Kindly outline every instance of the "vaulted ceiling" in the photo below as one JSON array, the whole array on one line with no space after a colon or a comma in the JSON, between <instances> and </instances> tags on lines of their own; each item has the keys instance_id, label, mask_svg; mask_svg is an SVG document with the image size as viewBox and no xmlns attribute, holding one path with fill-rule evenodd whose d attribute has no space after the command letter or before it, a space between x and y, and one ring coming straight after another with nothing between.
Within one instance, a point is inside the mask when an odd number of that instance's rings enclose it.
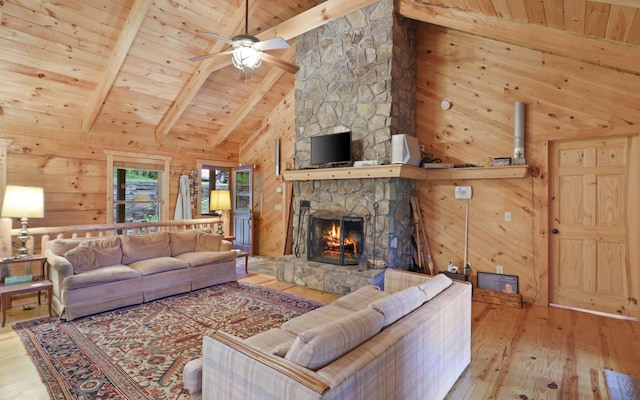
<instances>
[{"instance_id":1,"label":"vaulted ceiling","mask_svg":"<svg viewBox=\"0 0 640 400\"><path fill-rule=\"evenodd\" d=\"M210 31L230 38L245 31L245 0L0 0L0 130L14 134L30 120L57 134L67 133L144 136L165 144L200 148L225 143L241 144L258 128L273 108L294 86L294 75L265 63L246 81L225 56L192 63L188 58L226 49L228 45L202 34ZM590 54L596 62L637 73L640 68L624 56L630 52L637 54L640 41L640 14L636 0L398 0L398 11L412 18L494 37L505 35L517 42L550 51L563 51L577 58ZM370 0L331 0L318 4L319 0L249 0L248 33L261 38L284 37L294 48L271 53L295 63L295 36L374 2ZM587 39L573 45L578 37Z\"/></svg>"}]
</instances>

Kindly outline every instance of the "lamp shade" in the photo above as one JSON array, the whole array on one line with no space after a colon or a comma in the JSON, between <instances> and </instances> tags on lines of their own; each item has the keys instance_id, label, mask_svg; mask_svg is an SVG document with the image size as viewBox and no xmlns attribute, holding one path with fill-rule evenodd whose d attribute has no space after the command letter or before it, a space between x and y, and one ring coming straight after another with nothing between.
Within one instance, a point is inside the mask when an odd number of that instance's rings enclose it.
<instances>
[{"instance_id":1,"label":"lamp shade","mask_svg":"<svg viewBox=\"0 0 640 400\"><path fill-rule=\"evenodd\" d=\"M43 188L39 187L6 185L1 215L4 217L11 217L44 218L44 199Z\"/></svg>"},{"instance_id":2,"label":"lamp shade","mask_svg":"<svg viewBox=\"0 0 640 400\"><path fill-rule=\"evenodd\" d=\"M209 211L220 210L231 210L230 191L228 190L213 190L210 192L209 205Z\"/></svg>"}]
</instances>

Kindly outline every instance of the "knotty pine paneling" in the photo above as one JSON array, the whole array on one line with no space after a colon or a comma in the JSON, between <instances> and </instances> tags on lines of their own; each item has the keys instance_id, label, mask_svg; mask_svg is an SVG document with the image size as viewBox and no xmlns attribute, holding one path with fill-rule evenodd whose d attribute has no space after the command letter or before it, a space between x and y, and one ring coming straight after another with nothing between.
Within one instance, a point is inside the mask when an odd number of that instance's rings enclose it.
<instances>
[{"instance_id":1,"label":"knotty pine paneling","mask_svg":"<svg viewBox=\"0 0 640 400\"><path fill-rule=\"evenodd\" d=\"M282 176L275 176L274 168L275 146L275 139L280 137L280 148L281 170L284 169L285 161L293 158L294 151L293 140L295 136L294 129L294 90L292 89L282 100L265 121L261 128L252 135L241 147L240 152L242 165L254 164L253 184L254 234L254 253L269 256L279 256L285 254L285 246L288 210L289 209L287 190L289 184L284 183Z\"/></svg>"},{"instance_id":2,"label":"knotty pine paneling","mask_svg":"<svg viewBox=\"0 0 640 400\"><path fill-rule=\"evenodd\" d=\"M640 85L640 76L610 69L421 22L418 26L417 137L427 151L441 158L443 162L485 164L493 157L511 156L513 149L513 110L515 101L526 102L526 160L532 167L532 176L520 179L435 181L417 186L434 261L439 268L445 268L450 258L461 266L464 255L464 235L465 201L454 199L454 185L468 185L473 187L473 197L470 202L468 257L474 271L495 272L495 265L503 265L505 273L520 276L520 289L525 301L546 305L548 297L547 184L547 140L580 137L580 131L587 137L598 136L606 131L605 127L621 127L629 134L628 126L640 119L640 112L637 108ZM439 103L444 98L449 98L454 106L448 111L440 110ZM512 222L504 222L504 215L507 211L512 213Z\"/></svg>"}]
</instances>

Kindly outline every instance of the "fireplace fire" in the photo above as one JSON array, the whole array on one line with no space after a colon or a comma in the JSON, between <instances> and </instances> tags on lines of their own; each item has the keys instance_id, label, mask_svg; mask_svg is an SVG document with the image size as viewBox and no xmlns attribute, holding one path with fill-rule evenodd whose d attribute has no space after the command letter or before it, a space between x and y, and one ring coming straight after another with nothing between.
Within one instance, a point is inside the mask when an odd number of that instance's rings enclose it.
<instances>
[{"instance_id":1,"label":"fireplace fire","mask_svg":"<svg viewBox=\"0 0 640 400\"><path fill-rule=\"evenodd\" d=\"M308 244L307 259L315 261L340 265L354 265L358 264L358 259L363 249L363 218L355 216L339 216L331 212L324 211L320 211L309 215Z\"/></svg>"}]
</instances>

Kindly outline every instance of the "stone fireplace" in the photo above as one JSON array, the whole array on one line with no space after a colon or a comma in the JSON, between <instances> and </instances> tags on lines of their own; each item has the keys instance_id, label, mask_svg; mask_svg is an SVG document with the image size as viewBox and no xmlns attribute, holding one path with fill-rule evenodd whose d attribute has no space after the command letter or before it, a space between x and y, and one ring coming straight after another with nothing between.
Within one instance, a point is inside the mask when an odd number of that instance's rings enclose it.
<instances>
[{"instance_id":1,"label":"stone fireplace","mask_svg":"<svg viewBox=\"0 0 640 400\"><path fill-rule=\"evenodd\" d=\"M389 160L391 156L391 136L399 132L415 136L415 22L394 14L394 0L381 0L375 3L296 38L297 64L302 67L296 76L295 90L296 116L295 169L310 168L310 138L317 135L351 131L353 160ZM301 214L312 214L319 211L363 217L363 245L360 250L367 259L367 268L348 268L317 260L307 260L309 247L305 240L298 240L294 245L299 251L297 255L284 256L277 263L278 279L333 293L344 294L370 283L381 284L384 268L408 269L413 253L410 196L415 195L415 182L409 179L374 177L365 179L293 181L294 221L305 221ZM302 223L294 226L294 238L308 238L310 224ZM301 204L308 204L310 209L301 208Z\"/></svg>"}]
</instances>

